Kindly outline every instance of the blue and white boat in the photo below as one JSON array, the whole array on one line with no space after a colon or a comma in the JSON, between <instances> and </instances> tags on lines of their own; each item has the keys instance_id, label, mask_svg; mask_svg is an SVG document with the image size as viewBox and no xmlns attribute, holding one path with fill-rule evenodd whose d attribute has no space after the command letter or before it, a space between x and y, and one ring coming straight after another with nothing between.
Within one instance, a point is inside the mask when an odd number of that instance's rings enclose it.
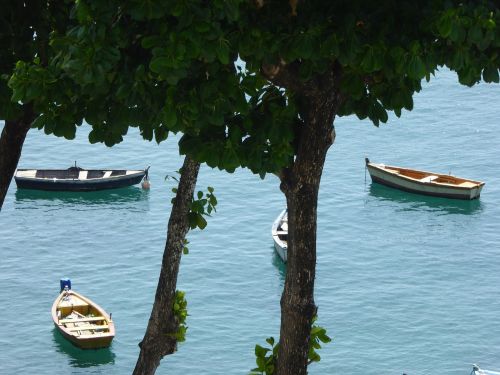
<instances>
[{"instance_id":1,"label":"blue and white boat","mask_svg":"<svg viewBox=\"0 0 500 375\"><path fill-rule=\"evenodd\" d=\"M78 167L76 165L66 169L17 169L14 178L18 188L23 189L49 190L52 191L92 191L117 188L120 188L140 183L143 179L147 180L149 167L143 170L86 169Z\"/></svg>"}]
</instances>

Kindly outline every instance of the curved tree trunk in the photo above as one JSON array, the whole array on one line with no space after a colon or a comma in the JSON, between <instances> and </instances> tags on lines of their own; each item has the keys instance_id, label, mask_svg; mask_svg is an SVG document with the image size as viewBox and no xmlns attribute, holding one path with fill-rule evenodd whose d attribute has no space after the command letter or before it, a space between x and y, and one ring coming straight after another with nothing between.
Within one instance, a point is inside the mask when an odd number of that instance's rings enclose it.
<instances>
[{"instance_id":1,"label":"curved tree trunk","mask_svg":"<svg viewBox=\"0 0 500 375\"><path fill-rule=\"evenodd\" d=\"M317 204L320 181L327 151L335 138L333 122L340 100L337 90L337 74L332 70L329 75L325 75L307 85L301 96L300 103L305 103L301 109L301 115L305 123L298 140L299 144L296 158L292 166L284 170L281 179L281 189L286 195L288 210L288 233L287 272L284 289L281 300L281 324L279 348L275 375L307 375L309 342L312 320L316 312L314 297L314 287L316 263L316 238Z\"/></svg>"},{"instance_id":2,"label":"curved tree trunk","mask_svg":"<svg viewBox=\"0 0 500 375\"><path fill-rule=\"evenodd\" d=\"M164 356L175 352L177 345L177 339L170 334L177 332L178 324L173 313L173 305L175 297L177 278L185 237L189 229L188 216L200 166L198 163L186 156L182 169L176 197L173 204L168 226L167 237L160 274L153 307L145 335L142 341L139 345L141 349L133 374L138 375L153 375Z\"/></svg>"},{"instance_id":3,"label":"curved tree trunk","mask_svg":"<svg viewBox=\"0 0 500 375\"><path fill-rule=\"evenodd\" d=\"M31 105L24 105L24 114L22 118L15 120L6 120L0 139L0 211L1 209L9 186L18 164L21 155L21 151L27 134L34 119L34 115L32 110Z\"/></svg>"}]
</instances>

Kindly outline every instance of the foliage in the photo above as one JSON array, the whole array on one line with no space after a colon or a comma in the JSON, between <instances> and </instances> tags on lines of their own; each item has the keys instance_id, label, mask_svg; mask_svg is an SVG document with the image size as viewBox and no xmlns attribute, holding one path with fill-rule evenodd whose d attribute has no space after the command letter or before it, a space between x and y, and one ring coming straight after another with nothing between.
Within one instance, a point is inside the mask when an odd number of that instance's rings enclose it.
<instances>
[{"instance_id":1,"label":"foliage","mask_svg":"<svg viewBox=\"0 0 500 375\"><path fill-rule=\"evenodd\" d=\"M301 82L309 82L325 74L335 66L340 67L341 77L339 89L342 100L337 116L356 114L360 119L368 118L376 125L388 121L388 110L400 116L403 109L413 109L413 94L421 90L421 80L430 78L441 65L456 71L462 84L472 85L482 79L488 82L499 82L500 12L494 1L455 1L447 0L371 2L358 1L301 1L294 7L283 1L165 1L114 0L103 2L78 0L72 12L74 25L66 34L52 33L51 43L55 57L46 69L28 55L17 66L15 74L10 80L14 101L34 101L42 114L34 125L47 133L72 138L83 119L93 127L88 139L92 142L103 142L110 146L121 141L131 125L138 127L145 139L161 142L172 132L183 132L179 150L200 162L232 172L241 165L263 176L268 172L277 173L292 162L297 151L296 140L305 121L304 108L307 104L297 93L296 87L274 79L272 74L263 74L263 67L269 66L278 71L286 68Z\"/></svg>"},{"instance_id":2,"label":"foliage","mask_svg":"<svg viewBox=\"0 0 500 375\"><path fill-rule=\"evenodd\" d=\"M22 94L17 96L24 101L32 100L38 94L43 95L43 91L37 91L37 86L46 89L46 82L43 81L44 74L35 68L42 64L46 64L51 55L48 46L49 32L64 32L70 22L68 1L64 0L45 1L35 0L27 2L12 0L3 0L0 16L0 120L13 120L19 118L22 114L21 106L17 98L12 98L12 91L8 86L8 82L16 66L19 67L23 64L16 65L17 61L33 62L33 69L30 73L30 79L34 80L43 79L36 83L30 81L30 89L26 85ZM37 97L37 100L43 100L43 97ZM20 82L22 86L27 83ZM31 82L35 84L31 88Z\"/></svg>"},{"instance_id":3,"label":"foliage","mask_svg":"<svg viewBox=\"0 0 500 375\"><path fill-rule=\"evenodd\" d=\"M203 191L198 191L195 197L192 198L190 209L188 215L190 229L198 228L202 230L206 228L207 222L204 216L211 216L212 212L216 212L217 199L214 193L214 188L210 186L206 188L208 192L204 194ZM177 188L172 188L172 192L176 195L171 199L171 203L174 204L178 190ZM184 254L188 254L187 241L185 239L183 250ZM179 180L174 176L167 175L165 179L171 178L178 182ZM175 172L180 174L180 171Z\"/></svg>"},{"instance_id":4,"label":"foliage","mask_svg":"<svg viewBox=\"0 0 500 375\"><path fill-rule=\"evenodd\" d=\"M186 320L188 315L187 308L187 301L185 298L185 292L177 290L175 293L175 299L172 307L175 318L178 325L178 331L174 334L167 334L176 338L177 342L184 342L187 330Z\"/></svg>"},{"instance_id":5,"label":"foliage","mask_svg":"<svg viewBox=\"0 0 500 375\"><path fill-rule=\"evenodd\" d=\"M217 200L214 194L213 195L214 190L211 186L207 188L208 192L204 195L202 191L197 191L197 199L193 199L188 217L191 229L195 229L197 227L202 230L206 227L207 223L206 219L202 216L210 216L213 210L214 211L217 204Z\"/></svg>"},{"instance_id":6,"label":"foliage","mask_svg":"<svg viewBox=\"0 0 500 375\"><path fill-rule=\"evenodd\" d=\"M270 375L274 374L275 365L278 355L279 343L275 344L275 340L272 336L266 339L266 341L270 346L270 348L263 347L257 344L255 347L255 354L257 367L251 370L250 375ZM331 338L326 334L326 329L315 324L314 324L317 318L316 315L313 319L313 323L311 329L309 341L308 364L315 362L319 362L321 358L317 351L317 350L321 349L321 343L327 343L331 341Z\"/></svg>"},{"instance_id":7,"label":"foliage","mask_svg":"<svg viewBox=\"0 0 500 375\"><path fill-rule=\"evenodd\" d=\"M257 344L255 347L255 351L256 361L257 367L251 370L250 375L257 375L261 374L270 375L274 374L275 365L278 353L279 345L277 342L275 345L275 341L274 337L270 337L265 340L270 346L270 348L266 348L261 346Z\"/></svg>"}]
</instances>

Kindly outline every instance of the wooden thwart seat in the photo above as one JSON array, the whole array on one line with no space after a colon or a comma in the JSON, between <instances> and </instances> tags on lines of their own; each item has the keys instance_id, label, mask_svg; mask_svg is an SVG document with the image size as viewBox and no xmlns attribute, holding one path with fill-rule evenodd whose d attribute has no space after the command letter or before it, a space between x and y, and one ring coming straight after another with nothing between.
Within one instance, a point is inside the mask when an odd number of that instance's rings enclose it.
<instances>
[{"instance_id":1,"label":"wooden thwart seat","mask_svg":"<svg viewBox=\"0 0 500 375\"><path fill-rule=\"evenodd\" d=\"M109 329L109 325L86 325L82 326L79 326L70 328L69 331L72 332L79 331L98 330L104 330Z\"/></svg>"},{"instance_id":2,"label":"wooden thwart seat","mask_svg":"<svg viewBox=\"0 0 500 375\"><path fill-rule=\"evenodd\" d=\"M431 182L439 178L439 176L431 175L429 176L427 176L419 180L422 182Z\"/></svg>"},{"instance_id":3,"label":"wooden thwart seat","mask_svg":"<svg viewBox=\"0 0 500 375\"><path fill-rule=\"evenodd\" d=\"M458 186L470 188L477 187L478 185L477 183L469 182L470 181L467 181L460 183Z\"/></svg>"},{"instance_id":4,"label":"wooden thwart seat","mask_svg":"<svg viewBox=\"0 0 500 375\"><path fill-rule=\"evenodd\" d=\"M77 337L80 339L94 339L97 337L105 337L109 335L109 333L107 332L95 332L94 334L90 334L80 335Z\"/></svg>"},{"instance_id":5,"label":"wooden thwart seat","mask_svg":"<svg viewBox=\"0 0 500 375\"><path fill-rule=\"evenodd\" d=\"M63 319L59 320L59 324L74 323L83 322L102 321L106 320L106 318L102 317L84 317L86 318L68 319Z\"/></svg>"}]
</instances>

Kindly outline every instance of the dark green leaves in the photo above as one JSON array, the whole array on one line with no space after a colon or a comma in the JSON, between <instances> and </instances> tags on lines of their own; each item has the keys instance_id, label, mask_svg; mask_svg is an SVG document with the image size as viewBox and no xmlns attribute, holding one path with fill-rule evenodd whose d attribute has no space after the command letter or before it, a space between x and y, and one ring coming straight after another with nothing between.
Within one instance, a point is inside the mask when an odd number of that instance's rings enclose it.
<instances>
[{"instance_id":1,"label":"dark green leaves","mask_svg":"<svg viewBox=\"0 0 500 375\"><path fill-rule=\"evenodd\" d=\"M453 21L452 15L448 12L447 12L438 20L437 24L437 28L440 35L440 36L445 38L449 36L451 34L453 27L454 22Z\"/></svg>"},{"instance_id":2,"label":"dark green leaves","mask_svg":"<svg viewBox=\"0 0 500 375\"><path fill-rule=\"evenodd\" d=\"M214 194L214 189L211 187L207 187L208 193L203 193L202 191L198 191L196 197L197 198L193 197L191 204L190 210L188 214L188 220L190 229L198 228L202 230L207 226L207 222L204 216L210 216L212 212L216 211L217 200ZM175 187L172 191L177 195L177 190ZM175 197L172 200L174 203Z\"/></svg>"},{"instance_id":3,"label":"dark green leaves","mask_svg":"<svg viewBox=\"0 0 500 375\"><path fill-rule=\"evenodd\" d=\"M270 348L263 347L257 344L255 347L255 354L257 367L251 370L250 375L270 375L274 374L275 365L278 356L279 344L278 342L275 346L275 340L272 336L266 339L266 341ZM308 363L309 365L313 362L319 362L321 358L317 352L322 346L321 344L327 343L331 341L331 339L327 334L325 329L315 324L317 317L313 317L309 340Z\"/></svg>"},{"instance_id":4,"label":"dark green leaves","mask_svg":"<svg viewBox=\"0 0 500 375\"><path fill-rule=\"evenodd\" d=\"M230 52L229 48L229 44L227 40L221 39L218 42L218 44L216 52L217 57L221 63L225 65L229 63L229 52Z\"/></svg>"},{"instance_id":5,"label":"dark green leaves","mask_svg":"<svg viewBox=\"0 0 500 375\"><path fill-rule=\"evenodd\" d=\"M384 49L380 46L369 46L366 48L366 52L362 60L360 65L363 70L368 73L371 73L379 70L383 67L384 63Z\"/></svg>"},{"instance_id":6,"label":"dark green leaves","mask_svg":"<svg viewBox=\"0 0 500 375\"><path fill-rule=\"evenodd\" d=\"M313 324L311 330L309 347L308 358L309 364L313 362L319 362L321 358L317 351L322 348L321 343L327 343L331 342L331 338L327 334L325 328L318 326L314 323L318 317L313 317Z\"/></svg>"},{"instance_id":7,"label":"dark green leaves","mask_svg":"<svg viewBox=\"0 0 500 375\"><path fill-rule=\"evenodd\" d=\"M257 375L261 374L270 375L274 374L275 364L278 350L279 346L274 344L274 337L270 337L265 340L270 346L272 348L265 348L257 344L255 348L256 365L258 366L251 371L250 375Z\"/></svg>"},{"instance_id":8,"label":"dark green leaves","mask_svg":"<svg viewBox=\"0 0 500 375\"><path fill-rule=\"evenodd\" d=\"M488 83L492 82L499 83L499 74L498 67L490 65L483 70L483 80Z\"/></svg>"},{"instance_id":9,"label":"dark green leaves","mask_svg":"<svg viewBox=\"0 0 500 375\"><path fill-rule=\"evenodd\" d=\"M412 55L409 59L407 69L408 76L413 79L421 79L425 76L427 72L426 67L420 56L416 55Z\"/></svg>"},{"instance_id":10,"label":"dark green leaves","mask_svg":"<svg viewBox=\"0 0 500 375\"><path fill-rule=\"evenodd\" d=\"M177 324L178 328L177 332L173 333L168 333L166 334L173 337L179 342L184 342L187 330L186 321L188 315L187 308L187 301L185 298L185 292L177 290L175 294L175 298L173 302L172 310Z\"/></svg>"}]
</instances>

